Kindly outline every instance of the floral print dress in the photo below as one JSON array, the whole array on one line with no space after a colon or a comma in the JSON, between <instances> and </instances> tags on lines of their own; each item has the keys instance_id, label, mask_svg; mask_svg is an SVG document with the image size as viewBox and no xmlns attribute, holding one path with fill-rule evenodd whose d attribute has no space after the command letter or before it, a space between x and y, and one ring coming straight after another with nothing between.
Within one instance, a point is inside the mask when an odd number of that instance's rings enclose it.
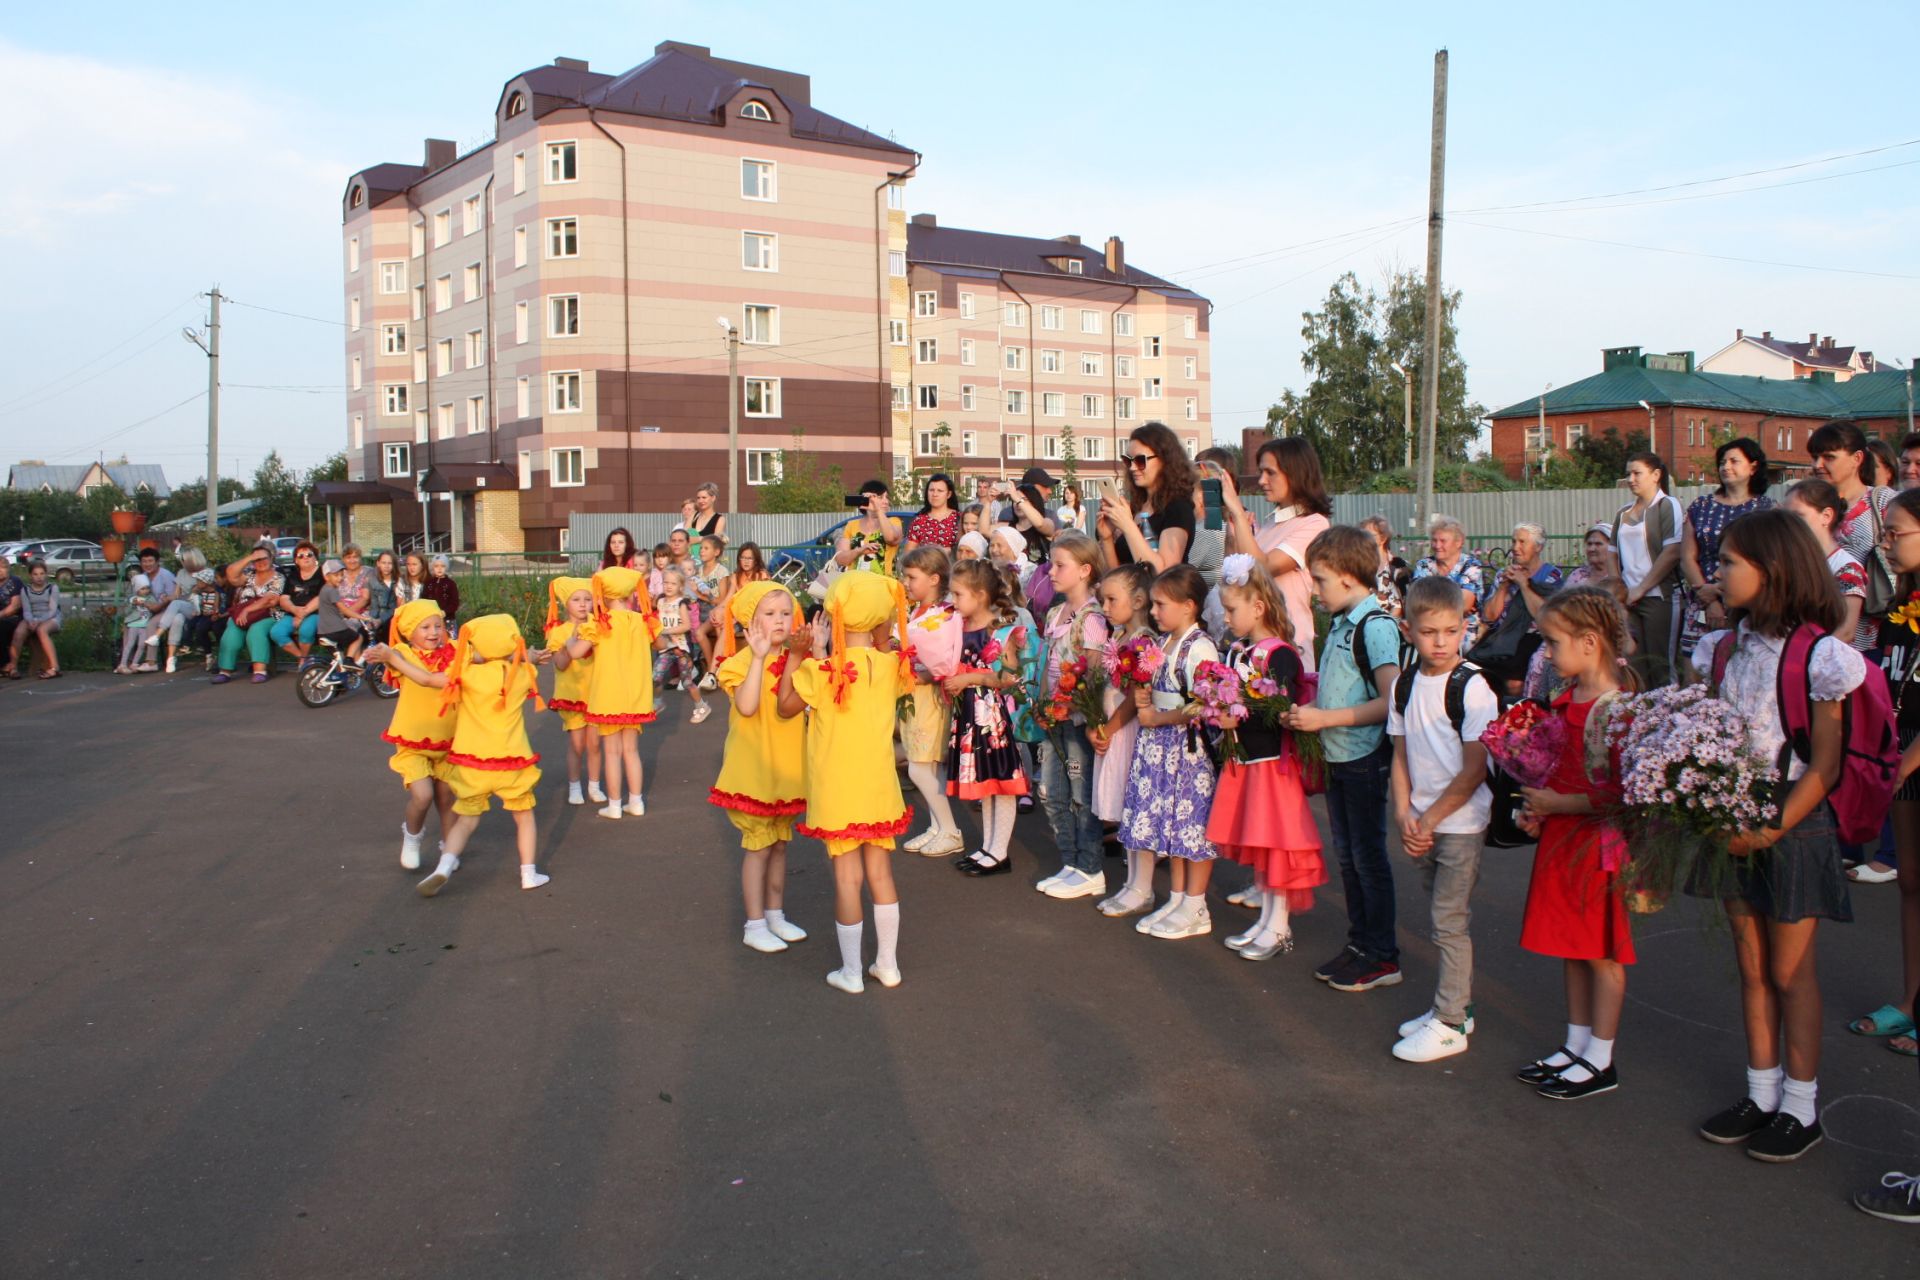
<instances>
[{"instance_id":1,"label":"floral print dress","mask_svg":"<svg viewBox=\"0 0 1920 1280\"><path fill-rule=\"evenodd\" d=\"M1011 692L970 684L954 698L946 765L948 794L970 801L997 795L1022 796L1030 791L1020 748L1015 738ZM1002 671L1001 658L1007 644L1022 649L1025 639L1017 626L1010 631L970 630L963 633L960 672Z\"/></svg>"},{"instance_id":2,"label":"floral print dress","mask_svg":"<svg viewBox=\"0 0 1920 1280\"><path fill-rule=\"evenodd\" d=\"M1140 728L1133 755L1120 822L1120 838L1127 848L1198 861L1212 860L1218 853L1206 834L1217 779L1214 766L1197 726L1169 725ZM1155 709L1174 710L1189 700L1182 690L1184 670L1205 661L1218 661L1218 650L1197 624L1176 642L1162 642L1168 656L1153 679Z\"/></svg>"}]
</instances>

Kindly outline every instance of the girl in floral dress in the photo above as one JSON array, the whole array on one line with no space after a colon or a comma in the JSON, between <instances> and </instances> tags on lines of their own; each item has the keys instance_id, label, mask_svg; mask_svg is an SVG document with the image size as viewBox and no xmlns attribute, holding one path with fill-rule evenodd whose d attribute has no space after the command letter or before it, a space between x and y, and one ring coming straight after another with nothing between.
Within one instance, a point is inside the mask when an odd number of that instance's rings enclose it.
<instances>
[{"instance_id":1,"label":"girl in floral dress","mask_svg":"<svg viewBox=\"0 0 1920 1280\"><path fill-rule=\"evenodd\" d=\"M1136 931L1167 940L1208 935L1212 930L1205 895L1217 849L1205 836L1217 775L1199 726L1193 722L1187 707L1193 676L1202 662L1218 661L1218 650L1198 622L1208 591L1202 574L1190 565L1177 565L1156 577L1151 593L1153 618L1162 635L1164 660L1154 677L1152 688L1134 691L1140 734L1131 766L1120 834L1127 849L1170 858L1172 890L1168 902L1136 923Z\"/></svg>"},{"instance_id":2,"label":"girl in floral dress","mask_svg":"<svg viewBox=\"0 0 1920 1280\"><path fill-rule=\"evenodd\" d=\"M1109 685L1103 697L1108 719L1089 734L1096 756L1093 801L1095 816L1107 823L1118 823L1122 817L1130 772L1139 732L1134 701L1123 690ZM1150 566L1136 563L1117 567L1102 576L1098 596L1112 632L1111 643L1124 644L1147 631L1153 573ZM1096 904L1101 914L1116 918L1138 915L1152 908L1154 857L1150 850L1128 851L1128 875L1122 890Z\"/></svg>"},{"instance_id":3,"label":"girl in floral dress","mask_svg":"<svg viewBox=\"0 0 1920 1280\"><path fill-rule=\"evenodd\" d=\"M987 560L958 563L952 570L952 593L964 628L959 670L941 683L954 704L946 762L948 796L982 801L983 847L956 860L955 867L965 874L980 876L1010 873L1009 850L1019 797L1029 794L1029 784L1020 747L1013 734L1013 710L1008 691L1019 679L1017 657L1028 641L1014 621L1013 604L1004 578Z\"/></svg>"}]
</instances>

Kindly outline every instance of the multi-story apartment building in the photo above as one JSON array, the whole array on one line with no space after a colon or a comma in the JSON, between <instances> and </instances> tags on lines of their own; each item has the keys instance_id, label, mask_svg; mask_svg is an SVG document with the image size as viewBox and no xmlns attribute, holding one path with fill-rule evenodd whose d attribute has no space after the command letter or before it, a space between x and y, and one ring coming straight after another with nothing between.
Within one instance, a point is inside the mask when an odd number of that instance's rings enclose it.
<instances>
[{"instance_id":1,"label":"multi-story apartment building","mask_svg":"<svg viewBox=\"0 0 1920 1280\"><path fill-rule=\"evenodd\" d=\"M909 319L889 335L906 357L893 366L897 464L909 454L923 468L938 454L952 454L963 487L1023 471L1036 461L1057 472L1069 428L1080 474L1087 477L1117 477L1126 436L1146 420L1164 420L1194 451L1212 444L1208 302L1193 292L1128 265L1117 236L1096 252L1076 236L1042 239L940 227L934 215L918 214L908 227Z\"/></svg>"}]
</instances>

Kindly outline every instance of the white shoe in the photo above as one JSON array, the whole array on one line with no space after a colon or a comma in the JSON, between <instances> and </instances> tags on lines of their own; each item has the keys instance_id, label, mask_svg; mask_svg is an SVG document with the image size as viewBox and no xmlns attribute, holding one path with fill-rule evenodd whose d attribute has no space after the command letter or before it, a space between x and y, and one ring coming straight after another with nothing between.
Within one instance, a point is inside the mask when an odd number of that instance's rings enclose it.
<instances>
[{"instance_id":1,"label":"white shoe","mask_svg":"<svg viewBox=\"0 0 1920 1280\"><path fill-rule=\"evenodd\" d=\"M1162 920L1176 909L1178 900L1171 897L1158 908L1141 917L1135 924L1136 931L1143 934L1150 933Z\"/></svg>"},{"instance_id":2,"label":"white shoe","mask_svg":"<svg viewBox=\"0 0 1920 1280\"><path fill-rule=\"evenodd\" d=\"M458 869L459 863L458 858L443 854L435 871L416 884L416 891L423 897L433 897L446 885L452 873Z\"/></svg>"},{"instance_id":3,"label":"white shoe","mask_svg":"<svg viewBox=\"0 0 1920 1280\"><path fill-rule=\"evenodd\" d=\"M784 951L789 948L787 943L775 935L763 924L761 928L747 927L743 932L743 942L745 946L763 953L775 953Z\"/></svg>"},{"instance_id":4,"label":"white shoe","mask_svg":"<svg viewBox=\"0 0 1920 1280\"><path fill-rule=\"evenodd\" d=\"M536 867L525 865L521 866L521 886L524 891L538 888L550 882L551 877L538 871Z\"/></svg>"},{"instance_id":5,"label":"white shoe","mask_svg":"<svg viewBox=\"0 0 1920 1280\"><path fill-rule=\"evenodd\" d=\"M1134 916L1151 910L1153 903L1152 896L1145 894L1136 894L1124 887L1122 890L1096 904L1096 908L1102 915L1112 918L1124 918Z\"/></svg>"},{"instance_id":6,"label":"white shoe","mask_svg":"<svg viewBox=\"0 0 1920 1280\"><path fill-rule=\"evenodd\" d=\"M1437 1019L1437 1010L1430 1008L1426 1012L1401 1024L1398 1029L1398 1035L1402 1040L1411 1036L1422 1026L1429 1021ZM1476 1025L1474 1016L1469 1012L1464 1025L1466 1033L1470 1036L1475 1030Z\"/></svg>"},{"instance_id":7,"label":"white shoe","mask_svg":"<svg viewBox=\"0 0 1920 1280\"><path fill-rule=\"evenodd\" d=\"M646 810L644 800L641 796L631 796L625 807L625 811L628 815L638 817L645 816Z\"/></svg>"},{"instance_id":8,"label":"white shoe","mask_svg":"<svg viewBox=\"0 0 1920 1280\"><path fill-rule=\"evenodd\" d=\"M164 668L165 673L169 674L173 674L177 672L177 660L175 656L171 655L167 658Z\"/></svg>"},{"instance_id":9,"label":"white shoe","mask_svg":"<svg viewBox=\"0 0 1920 1280\"><path fill-rule=\"evenodd\" d=\"M858 971L849 974L845 969L836 969L827 975L827 982L837 989L850 994L861 994L864 990L864 983Z\"/></svg>"},{"instance_id":10,"label":"white shoe","mask_svg":"<svg viewBox=\"0 0 1920 1280\"><path fill-rule=\"evenodd\" d=\"M147 638L143 643L147 646L156 646L160 644L162 637L159 633Z\"/></svg>"},{"instance_id":11,"label":"white shoe","mask_svg":"<svg viewBox=\"0 0 1920 1280\"><path fill-rule=\"evenodd\" d=\"M918 851L924 857L944 857L963 852L965 848L965 839L957 829L943 834L935 832L930 843Z\"/></svg>"},{"instance_id":12,"label":"white shoe","mask_svg":"<svg viewBox=\"0 0 1920 1280\"><path fill-rule=\"evenodd\" d=\"M1227 902L1232 905L1252 909L1259 909L1263 904L1263 894L1257 883L1249 886L1227 897Z\"/></svg>"},{"instance_id":13,"label":"white shoe","mask_svg":"<svg viewBox=\"0 0 1920 1280\"><path fill-rule=\"evenodd\" d=\"M421 863L421 843L424 833L424 823L420 833L409 832L403 823L402 827L403 841L400 856L400 864L403 869L409 871L419 870Z\"/></svg>"},{"instance_id":14,"label":"white shoe","mask_svg":"<svg viewBox=\"0 0 1920 1280\"><path fill-rule=\"evenodd\" d=\"M708 672L700 682L698 687L703 691L710 691L717 688L717 673L713 672Z\"/></svg>"},{"instance_id":15,"label":"white shoe","mask_svg":"<svg viewBox=\"0 0 1920 1280\"><path fill-rule=\"evenodd\" d=\"M1090 876L1073 868L1069 873L1063 874L1052 888L1045 891L1049 897L1061 900L1073 899L1106 894L1106 881L1104 872Z\"/></svg>"},{"instance_id":16,"label":"white shoe","mask_svg":"<svg viewBox=\"0 0 1920 1280\"><path fill-rule=\"evenodd\" d=\"M1399 1060L1417 1063L1431 1062L1465 1052L1469 1046L1467 1033L1449 1026L1436 1017L1430 1017L1419 1024L1414 1031L1397 1042L1392 1048L1392 1055Z\"/></svg>"},{"instance_id":17,"label":"white shoe","mask_svg":"<svg viewBox=\"0 0 1920 1280\"><path fill-rule=\"evenodd\" d=\"M917 854L923 853L929 844L939 837L940 833L938 826L931 826L919 835L906 840L902 847L904 851Z\"/></svg>"},{"instance_id":18,"label":"white shoe","mask_svg":"<svg viewBox=\"0 0 1920 1280\"><path fill-rule=\"evenodd\" d=\"M620 819L623 815L624 810L618 802L611 802L597 810L598 814L605 818L616 820Z\"/></svg>"},{"instance_id":19,"label":"white shoe","mask_svg":"<svg viewBox=\"0 0 1920 1280\"><path fill-rule=\"evenodd\" d=\"M585 797L580 782L569 783L568 798L568 804L577 806L585 804Z\"/></svg>"},{"instance_id":20,"label":"white shoe","mask_svg":"<svg viewBox=\"0 0 1920 1280\"><path fill-rule=\"evenodd\" d=\"M778 921L768 920L767 925L773 935L785 943L795 943L806 940L808 934L806 930L788 920L783 919Z\"/></svg>"},{"instance_id":21,"label":"white shoe","mask_svg":"<svg viewBox=\"0 0 1920 1280\"><path fill-rule=\"evenodd\" d=\"M901 971L896 968L892 969L882 969L877 964L869 966L867 972L885 988L894 988L900 986L902 979Z\"/></svg>"},{"instance_id":22,"label":"white shoe","mask_svg":"<svg viewBox=\"0 0 1920 1280\"><path fill-rule=\"evenodd\" d=\"M704 722L711 714L711 704L703 702L695 708L690 717L690 723L696 725Z\"/></svg>"},{"instance_id":23,"label":"white shoe","mask_svg":"<svg viewBox=\"0 0 1920 1280\"><path fill-rule=\"evenodd\" d=\"M590 781L587 786L587 797L596 804L605 804L608 799L600 783Z\"/></svg>"},{"instance_id":24,"label":"white shoe","mask_svg":"<svg viewBox=\"0 0 1920 1280\"><path fill-rule=\"evenodd\" d=\"M1035 884L1036 891L1050 894L1054 887L1067 881L1069 876L1077 876L1078 872L1071 868L1064 867L1059 871L1045 878Z\"/></svg>"},{"instance_id":25,"label":"white shoe","mask_svg":"<svg viewBox=\"0 0 1920 1280\"><path fill-rule=\"evenodd\" d=\"M1165 917L1148 932L1151 937L1172 940L1208 935L1211 931L1210 915L1204 905L1196 908L1184 903L1181 909Z\"/></svg>"}]
</instances>

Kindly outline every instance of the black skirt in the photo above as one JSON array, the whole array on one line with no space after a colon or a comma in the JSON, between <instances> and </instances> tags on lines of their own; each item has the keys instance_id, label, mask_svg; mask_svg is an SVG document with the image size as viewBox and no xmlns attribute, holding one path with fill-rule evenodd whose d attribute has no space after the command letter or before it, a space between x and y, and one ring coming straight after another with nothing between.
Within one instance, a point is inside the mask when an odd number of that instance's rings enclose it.
<instances>
[{"instance_id":1,"label":"black skirt","mask_svg":"<svg viewBox=\"0 0 1920 1280\"><path fill-rule=\"evenodd\" d=\"M1733 894L1760 916L1785 924L1811 918L1847 923L1853 920L1846 878L1841 863L1836 829L1829 809L1823 804L1772 847L1739 860ZM1698 871L1690 878L1685 890L1692 896L1714 896Z\"/></svg>"}]
</instances>

